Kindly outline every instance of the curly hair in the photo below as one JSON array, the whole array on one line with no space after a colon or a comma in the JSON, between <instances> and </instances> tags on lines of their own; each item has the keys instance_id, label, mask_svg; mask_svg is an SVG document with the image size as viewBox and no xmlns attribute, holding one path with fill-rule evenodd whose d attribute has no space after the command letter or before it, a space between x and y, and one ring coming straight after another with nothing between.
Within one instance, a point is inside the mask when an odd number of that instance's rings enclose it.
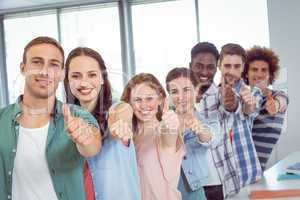
<instances>
[{"instance_id":1,"label":"curly hair","mask_svg":"<svg viewBox=\"0 0 300 200\"><path fill-rule=\"evenodd\" d=\"M272 84L275 80L277 78L280 66L279 65L279 56L274 53L271 49L265 47L255 46L254 46L248 50L247 51L247 61L246 61L244 70L242 76L246 83L248 84L248 80L247 75L249 68L250 63L254 62L255 61L263 61L269 64L269 75L270 73L269 83Z\"/></svg>"}]
</instances>

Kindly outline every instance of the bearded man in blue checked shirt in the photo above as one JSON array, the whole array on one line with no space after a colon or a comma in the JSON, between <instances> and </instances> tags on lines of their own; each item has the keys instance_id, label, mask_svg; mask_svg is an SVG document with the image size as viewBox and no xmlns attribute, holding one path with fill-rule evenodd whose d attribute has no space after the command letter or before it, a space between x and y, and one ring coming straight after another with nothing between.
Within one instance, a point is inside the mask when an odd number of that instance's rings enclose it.
<instances>
[{"instance_id":1,"label":"bearded man in blue checked shirt","mask_svg":"<svg viewBox=\"0 0 300 200\"><path fill-rule=\"evenodd\" d=\"M225 130L228 134L232 145L239 179L240 187L243 187L259 180L262 175L262 171L252 137L252 131L253 121L260 112L262 100L262 94L260 89L255 87L251 88L245 85L245 84L241 78L242 73L244 69L244 65L246 61L246 52L241 46L237 44L230 43L223 46L221 50L219 62L219 68L222 74L221 91L221 98L223 98L227 89L233 90L239 103L239 107L235 113L228 113L224 112L226 116L224 123L228 127Z\"/></svg>"}]
</instances>

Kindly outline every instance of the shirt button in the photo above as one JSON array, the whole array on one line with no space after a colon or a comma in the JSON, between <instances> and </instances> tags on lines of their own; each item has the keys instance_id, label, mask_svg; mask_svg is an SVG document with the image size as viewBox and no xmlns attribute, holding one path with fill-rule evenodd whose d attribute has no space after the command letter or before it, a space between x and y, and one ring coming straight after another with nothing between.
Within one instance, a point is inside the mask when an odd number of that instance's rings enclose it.
<instances>
[{"instance_id":1,"label":"shirt button","mask_svg":"<svg viewBox=\"0 0 300 200\"><path fill-rule=\"evenodd\" d=\"M51 169L52 174L55 175L55 170L53 169Z\"/></svg>"},{"instance_id":2,"label":"shirt button","mask_svg":"<svg viewBox=\"0 0 300 200\"><path fill-rule=\"evenodd\" d=\"M61 191L59 194L60 198L64 197L63 196L63 193Z\"/></svg>"},{"instance_id":3,"label":"shirt button","mask_svg":"<svg viewBox=\"0 0 300 200\"><path fill-rule=\"evenodd\" d=\"M12 172L10 171L9 170L8 175L11 176Z\"/></svg>"},{"instance_id":4,"label":"shirt button","mask_svg":"<svg viewBox=\"0 0 300 200\"><path fill-rule=\"evenodd\" d=\"M192 170L189 170L188 173L191 174L193 173Z\"/></svg>"},{"instance_id":5,"label":"shirt button","mask_svg":"<svg viewBox=\"0 0 300 200\"><path fill-rule=\"evenodd\" d=\"M183 159L186 160L187 158L187 156L184 156Z\"/></svg>"},{"instance_id":6,"label":"shirt button","mask_svg":"<svg viewBox=\"0 0 300 200\"><path fill-rule=\"evenodd\" d=\"M197 188L198 188L198 184L194 184L194 187Z\"/></svg>"},{"instance_id":7,"label":"shirt button","mask_svg":"<svg viewBox=\"0 0 300 200\"><path fill-rule=\"evenodd\" d=\"M8 195L7 198L10 199L11 199L11 195Z\"/></svg>"},{"instance_id":8,"label":"shirt button","mask_svg":"<svg viewBox=\"0 0 300 200\"><path fill-rule=\"evenodd\" d=\"M16 149L13 149L12 152L15 153L16 153Z\"/></svg>"}]
</instances>

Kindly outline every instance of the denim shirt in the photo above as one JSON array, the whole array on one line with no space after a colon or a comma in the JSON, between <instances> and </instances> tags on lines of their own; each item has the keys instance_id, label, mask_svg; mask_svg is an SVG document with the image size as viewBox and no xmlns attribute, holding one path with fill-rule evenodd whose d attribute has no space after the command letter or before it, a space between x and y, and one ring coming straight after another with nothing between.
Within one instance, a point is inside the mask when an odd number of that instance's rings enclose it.
<instances>
[{"instance_id":1,"label":"denim shirt","mask_svg":"<svg viewBox=\"0 0 300 200\"><path fill-rule=\"evenodd\" d=\"M213 143L217 140L214 134L212 138L208 143L202 143L196 134L192 132L188 129L186 129L183 134L183 138L185 145L186 150L186 154L183 159L182 166L182 170L187 180L189 186L192 191L198 190L210 180L210 175L208 166L206 157L212 155L206 155L209 153L208 148L210 148ZM205 120L203 115L199 112L195 112L198 119L205 124L206 124L208 129L213 133L218 133L220 128L218 122L211 120Z\"/></svg>"},{"instance_id":2,"label":"denim shirt","mask_svg":"<svg viewBox=\"0 0 300 200\"><path fill-rule=\"evenodd\" d=\"M141 198L140 190L139 179L137 167L135 148L132 140L127 148L120 140L113 139L110 133L103 141L101 151L97 155L93 157L88 159L89 167L93 182L96 200L116 200L120 199L125 200L140 200Z\"/></svg>"}]
</instances>

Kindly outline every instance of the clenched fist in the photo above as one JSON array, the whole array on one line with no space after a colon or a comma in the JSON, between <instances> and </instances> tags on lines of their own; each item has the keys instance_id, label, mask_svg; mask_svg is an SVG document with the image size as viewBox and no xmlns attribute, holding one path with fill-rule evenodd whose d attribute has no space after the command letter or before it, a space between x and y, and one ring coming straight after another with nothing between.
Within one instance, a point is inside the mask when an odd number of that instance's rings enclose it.
<instances>
[{"instance_id":1,"label":"clenched fist","mask_svg":"<svg viewBox=\"0 0 300 200\"><path fill-rule=\"evenodd\" d=\"M271 116L275 116L278 113L279 109L279 105L278 101L274 100L273 96L272 95L272 91L269 90L267 94L267 100L265 104L265 108Z\"/></svg>"},{"instance_id":2,"label":"clenched fist","mask_svg":"<svg viewBox=\"0 0 300 200\"><path fill-rule=\"evenodd\" d=\"M226 110L230 111L234 111L237 107L238 103L236 96L236 95L233 88L236 81L234 76L227 73L223 77L222 75L221 84L221 92L222 102ZM230 81L226 80L229 79L230 79Z\"/></svg>"},{"instance_id":3,"label":"clenched fist","mask_svg":"<svg viewBox=\"0 0 300 200\"><path fill-rule=\"evenodd\" d=\"M114 138L119 139L124 142L126 142L133 137L132 126L132 122L133 112L132 108L128 103L122 102L116 106L111 108L109 111L108 126L111 134Z\"/></svg>"},{"instance_id":4,"label":"clenched fist","mask_svg":"<svg viewBox=\"0 0 300 200\"><path fill-rule=\"evenodd\" d=\"M160 124L161 133L164 134L178 134L180 130L180 123L178 115L172 110L169 109L169 104L168 100L165 100L163 107L163 110L162 121L160 122L161 126Z\"/></svg>"},{"instance_id":5,"label":"clenched fist","mask_svg":"<svg viewBox=\"0 0 300 200\"><path fill-rule=\"evenodd\" d=\"M93 143L96 138L101 136L97 128L90 125L82 119L77 117L73 117L71 114L69 106L65 103L62 108L62 111L64 119L65 128L67 131L69 136L73 142L82 146L87 146Z\"/></svg>"},{"instance_id":6,"label":"clenched fist","mask_svg":"<svg viewBox=\"0 0 300 200\"><path fill-rule=\"evenodd\" d=\"M163 113L162 120L159 127L160 128L159 132L161 133L161 140L162 148L170 152L176 152L180 145L179 146L176 144L182 144L182 142L177 142L180 141L181 129L180 121L178 116L173 110L169 110L169 103L166 97L163 107Z\"/></svg>"},{"instance_id":7,"label":"clenched fist","mask_svg":"<svg viewBox=\"0 0 300 200\"><path fill-rule=\"evenodd\" d=\"M242 100L243 108L244 113L248 115L255 111L256 104L255 100L251 92L251 88L248 86L243 82L242 83L241 89L240 91L240 95Z\"/></svg>"},{"instance_id":8,"label":"clenched fist","mask_svg":"<svg viewBox=\"0 0 300 200\"><path fill-rule=\"evenodd\" d=\"M199 120L193 115L188 115L190 116L185 116L183 120L184 123L184 127L189 129L194 132L194 133L198 135L199 140L202 142L207 142L212 138L212 134L211 134L206 126Z\"/></svg>"}]
</instances>

